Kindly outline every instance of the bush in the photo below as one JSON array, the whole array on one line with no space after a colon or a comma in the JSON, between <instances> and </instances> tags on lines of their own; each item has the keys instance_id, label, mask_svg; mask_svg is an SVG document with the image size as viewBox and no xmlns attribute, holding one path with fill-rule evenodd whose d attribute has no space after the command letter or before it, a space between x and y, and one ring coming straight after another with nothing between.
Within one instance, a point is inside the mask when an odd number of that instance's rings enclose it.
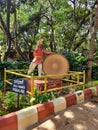
<instances>
[{"instance_id":1,"label":"bush","mask_svg":"<svg viewBox=\"0 0 98 130\"><path fill-rule=\"evenodd\" d=\"M92 79L94 80L98 80L98 66L96 64L94 67L93 65L92 72Z\"/></svg>"},{"instance_id":2,"label":"bush","mask_svg":"<svg viewBox=\"0 0 98 130\"><path fill-rule=\"evenodd\" d=\"M11 68L11 70L14 69L12 70L19 69L28 69L28 67L30 63L29 62L19 61L21 62L16 62L12 63L8 62L0 62L0 90L3 90L4 82L4 70L5 68L10 70ZM11 78L16 77L14 76L9 74L10 75L7 75L8 80L9 79L13 79ZM10 88L10 85L7 87ZM26 74L26 71L25 72ZM7 85L8 85L8 84L7 83Z\"/></svg>"},{"instance_id":3,"label":"bush","mask_svg":"<svg viewBox=\"0 0 98 130\"><path fill-rule=\"evenodd\" d=\"M6 110L7 111L11 112L17 110L17 94L16 94L12 92L7 92L4 98L4 106Z\"/></svg>"},{"instance_id":4,"label":"bush","mask_svg":"<svg viewBox=\"0 0 98 130\"><path fill-rule=\"evenodd\" d=\"M87 74L88 68L88 59L87 55L83 56L85 55L82 55L82 53L78 54L80 53L68 52L62 52L63 55L67 58L69 62L71 72L72 71L79 71L80 72L85 71ZM93 65L92 70L92 80L98 80L98 66L97 65Z\"/></svg>"},{"instance_id":5,"label":"bush","mask_svg":"<svg viewBox=\"0 0 98 130\"><path fill-rule=\"evenodd\" d=\"M11 112L15 111L19 109L25 108L29 106L30 106L30 97L29 97L26 95L20 95L19 102L19 107L18 104L18 94L13 92L7 92L5 96L4 97L4 106L6 111Z\"/></svg>"},{"instance_id":6,"label":"bush","mask_svg":"<svg viewBox=\"0 0 98 130\"><path fill-rule=\"evenodd\" d=\"M79 55L79 53L67 52L62 52L63 55L67 58L69 62L71 72L72 71L80 71L78 72L86 71L86 73L88 68L87 63L87 56L82 56L81 52Z\"/></svg>"},{"instance_id":7,"label":"bush","mask_svg":"<svg viewBox=\"0 0 98 130\"><path fill-rule=\"evenodd\" d=\"M37 89L35 87L34 92L34 94L30 101L32 104L36 104L50 101L51 100L54 98L54 95L50 93L39 94Z\"/></svg>"}]
</instances>

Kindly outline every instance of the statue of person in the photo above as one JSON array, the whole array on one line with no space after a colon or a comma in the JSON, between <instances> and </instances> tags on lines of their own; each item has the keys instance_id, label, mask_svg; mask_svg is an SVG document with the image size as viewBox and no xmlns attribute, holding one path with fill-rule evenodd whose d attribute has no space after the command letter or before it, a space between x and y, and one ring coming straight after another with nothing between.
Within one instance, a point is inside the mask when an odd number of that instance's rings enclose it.
<instances>
[{"instance_id":1,"label":"statue of person","mask_svg":"<svg viewBox=\"0 0 98 130\"><path fill-rule=\"evenodd\" d=\"M29 75L33 72L36 67L37 65L38 67L38 74L40 77L42 73L42 69L43 57L44 55L48 55L52 54L52 52L48 52L45 50L43 48L44 39L41 39L37 41L37 45L35 49L34 50L33 55L34 57L29 67L28 72Z\"/></svg>"}]
</instances>

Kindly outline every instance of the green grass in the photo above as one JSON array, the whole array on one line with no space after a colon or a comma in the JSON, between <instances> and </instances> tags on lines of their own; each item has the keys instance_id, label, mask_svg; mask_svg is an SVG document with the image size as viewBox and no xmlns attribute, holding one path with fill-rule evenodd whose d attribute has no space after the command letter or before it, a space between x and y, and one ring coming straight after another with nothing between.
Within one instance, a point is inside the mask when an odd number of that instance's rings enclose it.
<instances>
[{"instance_id":1,"label":"green grass","mask_svg":"<svg viewBox=\"0 0 98 130\"><path fill-rule=\"evenodd\" d=\"M93 81L93 85L95 86L98 85L98 79L97 81Z\"/></svg>"}]
</instances>

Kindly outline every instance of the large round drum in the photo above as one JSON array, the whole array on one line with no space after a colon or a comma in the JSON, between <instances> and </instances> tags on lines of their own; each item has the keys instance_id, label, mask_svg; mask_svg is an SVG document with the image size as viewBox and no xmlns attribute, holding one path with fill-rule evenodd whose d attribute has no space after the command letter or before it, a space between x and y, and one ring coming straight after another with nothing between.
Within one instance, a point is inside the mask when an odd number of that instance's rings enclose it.
<instances>
[{"instance_id":1,"label":"large round drum","mask_svg":"<svg viewBox=\"0 0 98 130\"><path fill-rule=\"evenodd\" d=\"M54 54L50 55L44 60L43 65L43 70L46 75L56 75L58 75L54 77L54 76L53 77L51 76L52 79L55 79L61 78L65 77L59 74L66 74L68 72L69 68L69 63L67 59L65 59L67 58L60 54L55 53L57 54Z\"/></svg>"}]
</instances>

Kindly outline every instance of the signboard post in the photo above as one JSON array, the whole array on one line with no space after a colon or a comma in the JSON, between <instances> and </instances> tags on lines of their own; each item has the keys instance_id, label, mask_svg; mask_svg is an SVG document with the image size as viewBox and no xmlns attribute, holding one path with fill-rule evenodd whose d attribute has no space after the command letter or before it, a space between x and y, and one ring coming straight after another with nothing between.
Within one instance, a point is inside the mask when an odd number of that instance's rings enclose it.
<instances>
[{"instance_id":1,"label":"signboard post","mask_svg":"<svg viewBox=\"0 0 98 130\"><path fill-rule=\"evenodd\" d=\"M26 94L27 82L25 79L14 78L12 81L12 92L18 93L18 96L17 101L18 99L17 103L17 107L19 110L19 102L20 94L21 94L25 95Z\"/></svg>"}]
</instances>

